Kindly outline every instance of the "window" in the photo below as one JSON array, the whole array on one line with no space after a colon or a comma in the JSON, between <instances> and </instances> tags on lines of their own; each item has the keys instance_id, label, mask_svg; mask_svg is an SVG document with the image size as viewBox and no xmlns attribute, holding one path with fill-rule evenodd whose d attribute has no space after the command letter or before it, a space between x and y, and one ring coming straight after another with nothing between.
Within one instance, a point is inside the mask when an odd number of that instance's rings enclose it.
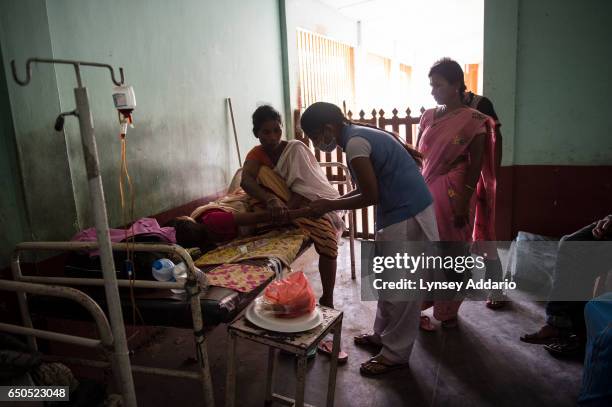
<instances>
[{"instance_id":1,"label":"window","mask_svg":"<svg viewBox=\"0 0 612 407\"><path fill-rule=\"evenodd\" d=\"M354 51L353 47L305 30L297 29L298 67L299 71L298 82L298 109L302 110L317 101L325 101L341 106L345 100L348 106L353 106L354 100Z\"/></svg>"}]
</instances>

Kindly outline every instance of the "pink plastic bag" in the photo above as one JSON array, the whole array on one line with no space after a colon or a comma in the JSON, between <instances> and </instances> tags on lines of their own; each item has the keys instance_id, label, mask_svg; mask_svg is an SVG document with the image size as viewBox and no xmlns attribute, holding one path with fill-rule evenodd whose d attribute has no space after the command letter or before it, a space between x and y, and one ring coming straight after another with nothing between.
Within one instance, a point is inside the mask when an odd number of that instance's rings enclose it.
<instances>
[{"instance_id":1,"label":"pink plastic bag","mask_svg":"<svg viewBox=\"0 0 612 407\"><path fill-rule=\"evenodd\" d=\"M264 293L264 299L267 304L267 310L273 313L276 317L285 318L295 318L309 313L314 310L316 302L314 294L308 281L303 272L295 272L290 274L284 279L272 282L266 289Z\"/></svg>"}]
</instances>

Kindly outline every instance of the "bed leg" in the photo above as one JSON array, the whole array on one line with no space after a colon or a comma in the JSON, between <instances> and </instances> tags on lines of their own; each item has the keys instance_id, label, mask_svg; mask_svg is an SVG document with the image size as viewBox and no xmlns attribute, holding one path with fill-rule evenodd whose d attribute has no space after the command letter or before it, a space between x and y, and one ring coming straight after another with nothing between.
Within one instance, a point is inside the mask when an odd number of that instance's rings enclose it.
<instances>
[{"instance_id":1,"label":"bed leg","mask_svg":"<svg viewBox=\"0 0 612 407\"><path fill-rule=\"evenodd\" d=\"M104 369L104 373L105 377L110 376L111 389L112 387L116 393L120 393L122 388L121 386L120 379L119 360L112 348L103 348L102 352L106 360L110 361L110 366Z\"/></svg>"},{"instance_id":2,"label":"bed leg","mask_svg":"<svg viewBox=\"0 0 612 407\"><path fill-rule=\"evenodd\" d=\"M204 331L204 324L200 299L201 293L198 281L193 278L188 278L185 284L185 288L190 302L192 316L194 336L194 340L196 348L197 359L199 364L204 396L205 407L214 407L215 403L210 370L206 341Z\"/></svg>"},{"instance_id":3,"label":"bed leg","mask_svg":"<svg viewBox=\"0 0 612 407\"><path fill-rule=\"evenodd\" d=\"M198 361L200 366L200 371L202 382L203 390L204 394L205 406L210 407L214 407L215 403L211 377L210 368L207 352L207 347L205 339L202 337L196 337L196 345L198 357Z\"/></svg>"}]
</instances>

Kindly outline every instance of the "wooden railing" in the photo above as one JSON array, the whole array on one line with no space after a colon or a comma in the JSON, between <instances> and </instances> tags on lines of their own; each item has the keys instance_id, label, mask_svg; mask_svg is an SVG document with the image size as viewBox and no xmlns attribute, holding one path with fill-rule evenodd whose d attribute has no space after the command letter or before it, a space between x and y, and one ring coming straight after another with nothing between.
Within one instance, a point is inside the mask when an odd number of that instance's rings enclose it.
<instances>
[{"instance_id":1,"label":"wooden railing","mask_svg":"<svg viewBox=\"0 0 612 407\"><path fill-rule=\"evenodd\" d=\"M386 112L381 109L372 109L370 118L366 118L366 114L362 109L359 113L356 119L352 112L348 111L346 115L349 120L357 123L370 125L396 132L404 142L414 145L416 143L417 127L421 117L412 117L410 108L405 110L406 115L403 117L398 117L399 110L395 109L391 111L392 117L385 117ZM294 130L295 138L302 141L311 148L319 162L339 162L347 165L345 155L339 147L333 152L322 152L314 147L310 141L303 133L299 126L301 114L301 110L297 109L294 112L294 120L295 126ZM375 219L373 206L366 208L354 211L354 215L356 222L356 230L355 237L363 239L373 239L375 231L374 226ZM341 168L327 168L325 169L328 180L332 181L344 181L346 176ZM337 185L339 191L341 195L347 192L343 185ZM426 110L422 107L420 111L421 114Z\"/></svg>"}]
</instances>

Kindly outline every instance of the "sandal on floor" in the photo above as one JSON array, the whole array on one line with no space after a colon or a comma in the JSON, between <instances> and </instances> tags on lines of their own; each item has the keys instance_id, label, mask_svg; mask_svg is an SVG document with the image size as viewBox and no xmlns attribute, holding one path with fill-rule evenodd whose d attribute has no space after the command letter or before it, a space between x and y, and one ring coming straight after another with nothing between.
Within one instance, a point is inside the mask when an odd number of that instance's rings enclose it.
<instances>
[{"instance_id":1,"label":"sandal on floor","mask_svg":"<svg viewBox=\"0 0 612 407\"><path fill-rule=\"evenodd\" d=\"M526 334L520 337L521 341L532 344L540 344L545 345L553 343L558 341L561 337L559 330L549 325L545 325L544 327L540 328L536 333ZM548 333L545 332L548 331Z\"/></svg>"},{"instance_id":2,"label":"sandal on floor","mask_svg":"<svg viewBox=\"0 0 612 407\"><path fill-rule=\"evenodd\" d=\"M333 348L333 340L321 340L317 346L317 350L322 353L331 357ZM338 354L338 364L343 364L347 362L348 358L348 354L344 351L340 350Z\"/></svg>"},{"instance_id":3,"label":"sandal on floor","mask_svg":"<svg viewBox=\"0 0 612 407\"><path fill-rule=\"evenodd\" d=\"M503 300L495 300L490 298L486 300L486 307L492 310L497 310L503 308L507 305L507 301Z\"/></svg>"},{"instance_id":4,"label":"sandal on floor","mask_svg":"<svg viewBox=\"0 0 612 407\"><path fill-rule=\"evenodd\" d=\"M431 320L428 316L422 315L420 317L419 328L424 331L431 332L436 330L436 329L435 325L431 322Z\"/></svg>"},{"instance_id":5,"label":"sandal on floor","mask_svg":"<svg viewBox=\"0 0 612 407\"><path fill-rule=\"evenodd\" d=\"M376 356L361 364L360 369L360 373L365 376L370 376L368 377L376 376L384 374L391 372L395 370L402 369L409 367L408 363L391 364L383 362L377 359L380 356Z\"/></svg>"},{"instance_id":6,"label":"sandal on floor","mask_svg":"<svg viewBox=\"0 0 612 407\"><path fill-rule=\"evenodd\" d=\"M548 352L554 356L561 357L570 357L578 354L584 350L584 345L574 334L564 340L560 340L550 344L545 345L544 347Z\"/></svg>"},{"instance_id":7,"label":"sandal on floor","mask_svg":"<svg viewBox=\"0 0 612 407\"><path fill-rule=\"evenodd\" d=\"M373 333L365 333L367 334L362 334L354 337L354 341L355 345L365 347L367 347L379 349L382 347L382 344L374 341L373 339L374 335Z\"/></svg>"}]
</instances>

